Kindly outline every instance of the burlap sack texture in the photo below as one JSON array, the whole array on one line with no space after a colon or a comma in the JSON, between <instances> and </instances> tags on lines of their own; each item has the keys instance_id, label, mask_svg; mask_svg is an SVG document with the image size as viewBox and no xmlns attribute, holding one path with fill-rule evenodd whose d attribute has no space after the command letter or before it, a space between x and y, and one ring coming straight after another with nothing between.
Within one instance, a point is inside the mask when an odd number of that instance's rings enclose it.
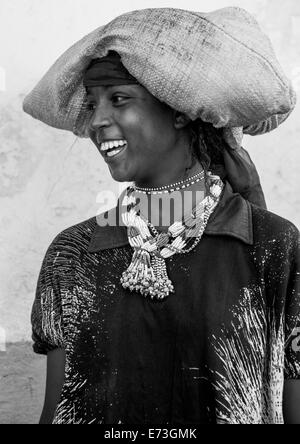
<instances>
[{"instance_id":1,"label":"burlap sack texture","mask_svg":"<svg viewBox=\"0 0 300 444\"><path fill-rule=\"evenodd\" d=\"M296 98L290 82L285 75L275 55L269 38L263 33L255 19L242 8L228 7L209 13L201 13L169 8L147 9L130 12L120 16L89 34L75 44L60 57L24 101L24 111L52 127L71 131L81 137L88 137L88 125L90 114L86 106L86 94L82 83L83 73L93 58L105 56L109 50L117 51L129 72L157 98L173 108L185 113L193 120L199 117L219 128L224 127L224 136L233 149L240 144L243 133L255 135L270 131L275 128L288 117L295 106Z\"/></svg>"}]
</instances>

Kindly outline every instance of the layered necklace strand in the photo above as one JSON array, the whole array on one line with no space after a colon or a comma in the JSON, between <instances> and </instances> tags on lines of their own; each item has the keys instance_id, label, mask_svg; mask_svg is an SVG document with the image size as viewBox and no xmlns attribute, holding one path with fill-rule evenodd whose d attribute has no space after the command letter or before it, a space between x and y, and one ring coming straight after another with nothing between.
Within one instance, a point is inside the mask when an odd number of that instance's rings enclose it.
<instances>
[{"instance_id":1,"label":"layered necklace strand","mask_svg":"<svg viewBox=\"0 0 300 444\"><path fill-rule=\"evenodd\" d=\"M223 190L223 183L219 176L214 176L208 173L209 194L193 208L192 213L185 214L181 221L174 222L168 229L167 233L159 233L153 225L141 215L135 194L136 188L135 186L128 187L122 203L122 218L123 222L127 227L127 231L129 242L134 251L131 263L125 272L123 272L120 281L123 287L130 290L139 292L144 296L154 298L161 300L170 295L170 293L174 293L174 287L170 279L168 278L165 259L175 254L186 254L193 250L200 241L204 232L209 219L214 210L218 204ZM185 248L193 241L190 248ZM151 229L154 235L151 235Z\"/></svg>"},{"instance_id":2,"label":"layered necklace strand","mask_svg":"<svg viewBox=\"0 0 300 444\"><path fill-rule=\"evenodd\" d=\"M173 184L167 185L161 187L149 188L144 188L135 186L135 190L142 193L147 194L163 194L170 193L184 189L199 182L201 180L203 180L205 174L203 170L187 179L177 182Z\"/></svg>"}]
</instances>

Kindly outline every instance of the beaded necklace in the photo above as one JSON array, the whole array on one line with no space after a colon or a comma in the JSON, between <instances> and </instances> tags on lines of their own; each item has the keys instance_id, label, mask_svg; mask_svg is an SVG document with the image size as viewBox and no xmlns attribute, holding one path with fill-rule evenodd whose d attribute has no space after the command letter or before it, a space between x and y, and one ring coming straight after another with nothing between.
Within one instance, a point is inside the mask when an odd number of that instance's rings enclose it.
<instances>
[{"instance_id":1,"label":"beaded necklace","mask_svg":"<svg viewBox=\"0 0 300 444\"><path fill-rule=\"evenodd\" d=\"M163 299L171 293L174 293L174 287L169 277L168 279L165 259L175 254L186 254L193 250L200 241L207 225L209 218L218 204L223 190L223 183L219 176L214 176L208 173L209 194L193 208L192 212L185 215L181 221L174 222L168 229L167 233L159 233L153 225L146 219L142 216L138 207L135 194L136 188L133 186L128 187L122 203L122 218L123 222L127 228L128 240L134 251L131 263L120 279L123 288L140 292L144 297L149 296L153 299ZM185 248L191 243L191 247Z\"/></svg>"},{"instance_id":2,"label":"beaded necklace","mask_svg":"<svg viewBox=\"0 0 300 444\"><path fill-rule=\"evenodd\" d=\"M203 179L205 174L204 171L202 171L192 176L187 179L177 182L173 184L167 185L161 187L149 188L144 188L135 186L135 190L142 193L147 194L164 194L169 193L187 188L189 186L199 182L199 181Z\"/></svg>"}]
</instances>

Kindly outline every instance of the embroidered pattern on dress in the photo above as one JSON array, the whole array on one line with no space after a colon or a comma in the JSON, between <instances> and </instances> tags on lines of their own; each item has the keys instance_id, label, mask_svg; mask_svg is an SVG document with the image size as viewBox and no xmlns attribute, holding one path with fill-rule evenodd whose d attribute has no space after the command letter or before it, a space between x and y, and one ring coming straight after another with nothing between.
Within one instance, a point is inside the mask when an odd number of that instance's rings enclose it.
<instances>
[{"instance_id":1,"label":"embroidered pattern on dress","mask_svg":"<svg viewBox=\"0 0 300 444\"><path fill-rule=\"evenodd\" d=\"M244 288L240 305L232 308L233 320L230 329L222 328L222 337L213 336L213 346L224 367L224 374L216 374L218 382L214 384L215 389L221 396L219 401L216 414L218 423L243 424L283 424L282 407L282 400L284 377L284 331L282 318L277 328L273 312L264 314L263 299L260 288L254 289Z\"/></svg>"}]
</instances>

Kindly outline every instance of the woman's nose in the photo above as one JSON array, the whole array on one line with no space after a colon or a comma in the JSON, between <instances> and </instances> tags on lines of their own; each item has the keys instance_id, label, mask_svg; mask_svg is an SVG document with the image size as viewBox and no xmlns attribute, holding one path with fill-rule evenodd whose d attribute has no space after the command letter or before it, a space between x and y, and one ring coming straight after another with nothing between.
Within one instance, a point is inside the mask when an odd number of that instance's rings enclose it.
<instances>
[{"instance_id":1,"label":"woman's nose","mask_svg":"<svg viewBox=\"0 0 300 444\"><path fill-rule=\"evenodd\" d=\"M95 109L91 118L89 126L92 131L96 131L104 127L107 127L111 125L112 121L112 115L111 111L108 106L98 104Z\"/></svg>"}]
</instances>

